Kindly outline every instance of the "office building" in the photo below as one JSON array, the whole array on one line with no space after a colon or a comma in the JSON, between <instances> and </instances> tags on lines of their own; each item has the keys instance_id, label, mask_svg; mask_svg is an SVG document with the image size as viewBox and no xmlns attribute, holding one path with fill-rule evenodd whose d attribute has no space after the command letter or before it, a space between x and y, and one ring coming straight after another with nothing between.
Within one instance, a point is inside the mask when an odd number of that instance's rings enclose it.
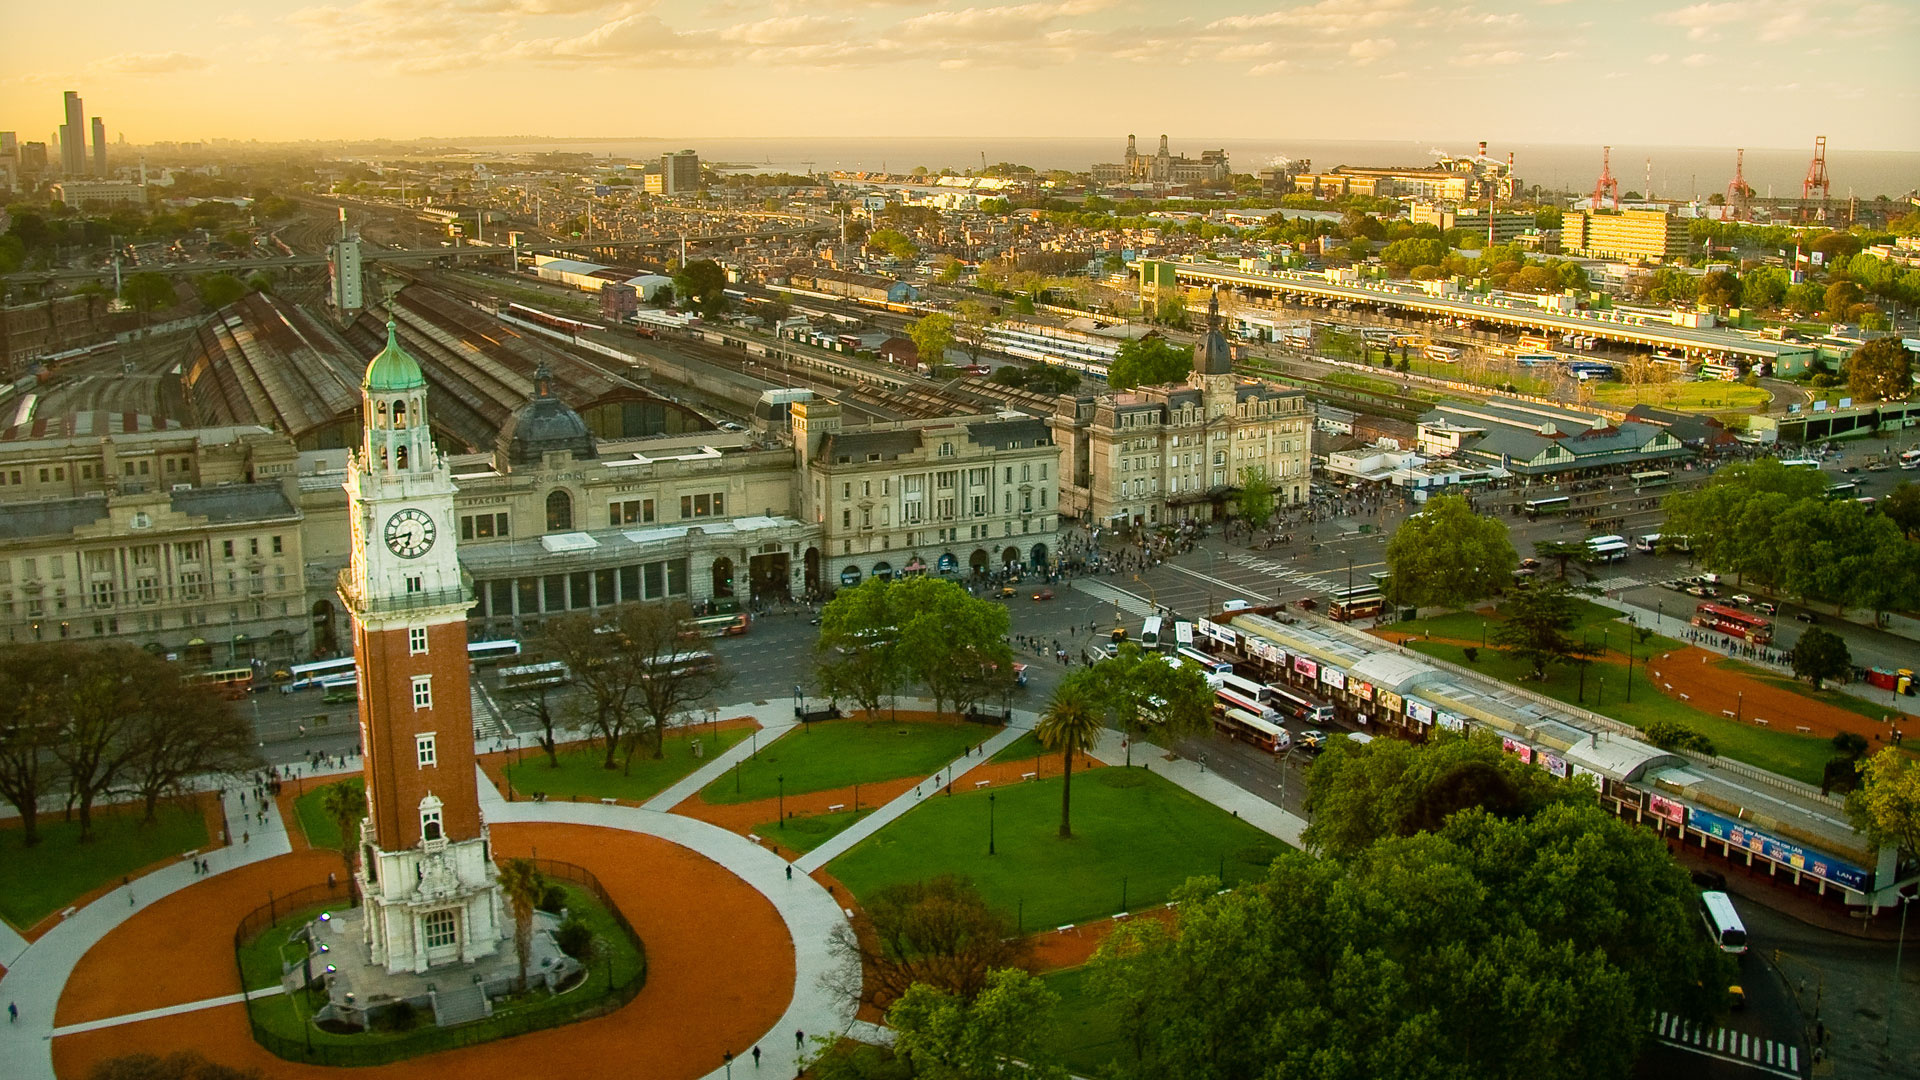
<instances>
[{"instance_id":1,"label":"office building","mask_svg":"<svg viewBox=\"0 0 1920 1080\"><path fill-rule=\"evenodd\" d=\"M820 552L809 549L804 573L812 588L852 586L871 576L889 579L900 575L982 573L1014 565L1046 570L1057 554L1059 455L1046 420L1017 413L990 417L951 417L877 424L862 429L842 430L842 406L831 401L793 401L790 408L803 518L820 536Z\"/></svg>"},{"instance_id":2,"label":"office building","mask_svg":"<svg viewBox=\"0 0 1920 1080\"><path fill-rule=\"evenodd\" d=\"M1195 348L1194 369L1187 382L1087 397L1062 396L1051 422L1060 451L1060 513L1095 526L1148 526L1186 520L1205 521L1223 518L1248 469L1259 470L1271 486L1278 507L1309 499L1310 442L1315 416L1304 392L1236 378L1232 371L1232 350L1221 329L1217 295L1209 305L1209 333Z\"/></svg>"},{"instance_id":3,"label":"office building","mask_svg":"<svg viewBox=\"0 0 1920 1080\"><path fill-rule=\"evenodd\" d=\"M1424 201L1415 203L1410 209L1409 218L1413 225L1430 224L1443 232L1457 228L1467 234L1470 248L1488 241L1490 218L1484 207L1461 207L1457 209L1447 205ZM1496 211L1491 215L1492 243L1507 244L1517 242L1522 236L1536 228L1536 216L1529 212Z\"/></svg>"},{"instance_id":4,"label":"office building","mask_svg":"<svg viewBox=\"0 0 1920 1080\"><path fill-rule=\"evenodd\" d=\"M1648 262L1669 262L1687 255L1690 245L1690 235L1684 222L1662 210L1640 209L1613 213L1571 209L1563 215L1561 246L1566 253L1594 258L1614 258Z\"/></svg>"},{"instance_id":5,"label":"office building","mask_svg":"<svg viewBox=\"0 0 1920 1080\"><path fill-rule=\"evenodd\" d=\"M690 195L698 192L701 187L701 168L697 152L690 149L662 155L662 193L668 195Z\"/></svg>"},{"instance_id":6,"label":"office building","mask_svg":"<svg viewBox=\"0 0 1920 1080\"><path fill-rule=\"evenodd\" d=\"M86 122L83 103L77 92L67 90L64 94L64 114L65 120L60 129L60 137L63 174L70 177L86 175L87 165L85 150Z\"/></svg>"},{"instance_id":7,"label":"office building","mask_svg":"<svg viewBox=\"0 0 1920 1080\"><path fill-rule=\"evenodd\" d=\"M114 208L124 206L144 207L146 200L146 188L139 183L104 180L68 180L52 185L52 196L72 209Z\"/></svg>"},{"instance_id":8,"label":"office building","mask_svg":"<svg viewBox=\"0 0 1920 1080\"><path fill-rule=\"evenodd\" d=\"M95 176L103 179L109 176L107 165L107 144L103 117L96 116L91 119L93 156L92 161L92 171Z\"/></svg>"},{"instance_id":9,"label":"office building","mask_svg":"<svg viewBox=\"0 0 1920 1080\"><path fill-rule=\"evenodd\" d=\"M49 150L46 142L30 141L21 144L19 154L19 166L23 176L30 174L37 177L45 174L49 167Z\"/></svg>"},{"instance_id":10,"label":"office building","mask_svg":"<svg viewBox=\"0 0 1920 1080\"><path fill-rule=\"evenodd\" d=\"M17 161L19 150L19 144L16 131L0 131L0 161L11 163Z\"/></svg>"}]
</instances>

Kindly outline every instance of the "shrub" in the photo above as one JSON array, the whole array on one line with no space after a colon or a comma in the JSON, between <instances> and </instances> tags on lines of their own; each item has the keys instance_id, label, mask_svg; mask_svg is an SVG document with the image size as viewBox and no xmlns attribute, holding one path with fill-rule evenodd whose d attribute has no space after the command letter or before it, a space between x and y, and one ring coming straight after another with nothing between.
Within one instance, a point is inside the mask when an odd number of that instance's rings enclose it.
<instances>
[{"instance_id":1,"label":"shrub","mask_svg":"<svg viewBox=\"0 0 1920 1080\"><path fill-rule=\"evenodd\" d=\"M1680 749L1689 750L1709 756L1718 756L1710 739L1688 727L1672 722L1657 721L1647 725L1643 732L1649 742L1664 749Z\"/></svg>"},{"instance_id":2,"label":"shrub","mask_svg":"<svg viewBox=\"0 0 1920 1080\"><path fill-rule=\"evenodd\" d=\"M557 884L549 882L543 892L537 905L539 910L558 914L567 904L566 892L563 887Z\"/></svg>"},{"instance_id":3,"label":"shrub","mask_svg":"<svg viewBox=\"0 0 1920 1080\"><path fill-rule=\"evenodd\" d=\"M1479 647L1475 646L1463 646L1462 651L1464 659L1469 663L1477 663L1479 652Z\"/></svg>"},{"instance_id":4,"label":"shrub","mask_svg":"<svg viewBox=\"0 0 1920 1080\"><path fill-rule=\"evenodd\" d=\"M400 1001L374 1014L371 1019L371 1025L374 1030L384 1032L403 1032L411 1030L417 1026L420 1018L418 1012L410 1002Z\"/></svg>"},{"instance_id":5,"label":"shrub","mask_svg":"<svg viewBox=\"0 0 1920 1080\"><path fill-rule=\"evenodd\" d=\"M570 917L555 932L555 942L562 951L575 959L584 960L591 950L594 936L590 927L578 918Z\"/></svg>"}]
</instances>

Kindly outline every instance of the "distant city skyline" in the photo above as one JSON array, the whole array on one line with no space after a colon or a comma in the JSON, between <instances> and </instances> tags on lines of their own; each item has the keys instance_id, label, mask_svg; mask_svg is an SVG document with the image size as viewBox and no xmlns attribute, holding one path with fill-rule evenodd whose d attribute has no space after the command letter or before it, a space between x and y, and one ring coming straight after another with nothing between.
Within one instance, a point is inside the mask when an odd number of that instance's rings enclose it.
<instances>
[{"instance_id":1,"label":"distant city skyline","mask_svg":"<svg viewBox=\"0 0 1920 1080\"><path fill-rule=\"evenodd\" d=\"M76 88L135 143L171 140L457 139L518 134L567 138L809 136L1083 136L1109 132L1182 133L1184 138L1417 139L1451 137L1527 142L1796 147L1823 133L1836 148L1920 150L1920 87L1902 61L1920 51L1920 6L1879 0L1834 0L1816 7L1785 0L1627 0L1598 7L1555 0L1315 0L1308 2L1205 0L1175 7L1144 0L1055 0L955 8L907 0L714 0L359 0L353 3L270 0L240 8L198 0L160 7L110 0L92 8L84 55L70 48L70 15L52 5L12 6L0 20L10 39L44 46L17 50L0 86L0 127L33 134L58 127L61 92Z\"/></svg>"}]
</instances>

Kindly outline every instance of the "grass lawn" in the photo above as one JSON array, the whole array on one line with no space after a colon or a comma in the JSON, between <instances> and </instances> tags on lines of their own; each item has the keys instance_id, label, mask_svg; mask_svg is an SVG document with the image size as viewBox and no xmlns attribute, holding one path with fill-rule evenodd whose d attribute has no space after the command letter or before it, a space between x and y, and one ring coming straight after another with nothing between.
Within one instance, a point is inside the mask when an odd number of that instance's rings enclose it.
<instances>
[{"instance_id":1,"label":"grass lawn","mask_svg":"<svg viewBox=\"0 0 1920 1080\"><path fill-rule=\"evenodd\" d=\"M830 872L860 897L889 885L949 873L968 875L993 907L1018 917L1023 928L1034 929L1101 918L1122 910L1123 878L1127 906L1138 909L1161 903L1189 877L1224 873L1229 884L1257 878L1283 849L1283 843L1143 769L1108 768L1077 774L1072 788L1073 838L1059 838L1061 780L1037 780L997 789L993 812L997 855L986 855L989 808L986 791L933 797L829 865Z\"/></svg>"},{"instance_id":2,"label":"grass lawn","mask_svg":"<svg viewBox=\"0 0 1920 1080\"><path fill-rule=\"evenodd\" d=\"M0 897L0 916L22 932L99 886L118 883L121 878L158 861L207 846L209 837L204 814L197 804L178 805L163 802L152 825L143 823L139 804L94 809L92 841L82 845L78 820L68 823L59 813L39 815L38 825L39 844L25 848L19 827L0 828Z\"/></svg>"},{"instance_id":3,"label":"grass lawn","mask_svg":"<svg viewBox=\"0 0 1920 1080\"><path fill-rule=\"evenodd\" d=\"M1771 392L1761 387L1717 380L1651 384L1637 387L1621 383L1604 383L1595 389L1594 398L1597 403L1626 408L1642 403L1678 411L1742 410L1763 407L1772 400Z\"/></svg>"},{"instance_id":4,"label":"grass lawn","mask_svg":"<svg viewBox=\"0 0 1920 1080\"><path fill-rule=\"evenodd\" d=\"M549 768L545 754L533 749L505 769L510 783L522 797L536 791L561 800L576 797L588 799L616 798L643 802L691 773L739 741L749 738L751 729L740 727L715 731L691 730L685 734L671 734L664 740L664 757L656 760L645 746L634 751L630 768L604 769L605 751L598 742L559 751L557 768ZM694 740L700 741L704 756L695 759L691 748Z\"/></svg>"},{"instance_id":5,"label":"grass lawn","mask_svg":"<svg viewBox=\"0 0 1920 1080\"><path fill-rule=\"evenodd\" d=\"M309 1039L316 1053L312 1059L317 1064L368 1065L399 1060L566 1023L590 1011L606 996L612 985L645 977L646 957L618 928L611 914L585 890L563 883L569 908L593 929L597 947L608 950L589 963L586 983L556 998L542 990L495 1000L493 1014L486 1019L452 1028L434 1028L431 1011L423 1012L415 1028L402 1032L371 1031L339 1035L308 1025L314 1008L325 1003L322 995L306 992L293 996L277 995L255 999L250 1008L255 1020L269 1037L284 1041L287 1048L298 1054ZM279 936L282 941L291 920L282 920Z\"/></svg>"},{"instance_id":6,"label":"grass lawn","mask_svg":"<svg viewBox=\"0 0 1920 1080\"><path fill-rule=\"evenodd\" d=\"M989 760L996 762L1022 760L1029 759L1052 753L1044 748L1034 733L1029 730L1000 751Z\"/></svg>"},{"instance_id":7,"label":"grass lawn","mask_svg":"<svg viewBox=\"0 0 1920 1080\"><path fill-rule=\"evenodd\" d=\"M1078 967L1043 975L1043 982L1060 998L1054 1010L1054 1030L1046 1048L1077 1076L1100 1076L1106 1072L1106 1066L1123 1054L1130 1053L1124 1043L1118 1022L1103 1000L1090 990L1085 967Z\"/></svg>"},{"instance_id":8,"label":"grass lawn","mask_svg":"<svg viewBox=\"0 0 1920 1080\"><path fill-rule=\"evenodd\" d=\"M1469 641L1481 641L1485 625L1485 639L1491 648L1493 627L1500 621L1498 617L1489 618L1476 612L1454 612L1425 618L1391 624L1394 630L1415 634L1426 634L1436 638ZM1575 600L1575 622L1571 632L1576 636L1590 637L1596 644L1623 651L1630 639L1626 632L1632 629L1617 609L1581 600ZM1653 635L1644 644L1633 638L1635 657L1682 648L1684 644L1659 635Z\"/></svg>"},{"instance_id":9,"label":"grass lawn","mask_svg":"<svg viewBox=\"0 0 1920 1080\"><path fill-rule=\"evenodd\" d=\"M1680 723L1710 738L1719 755L1816 785L1821 781L1825 762L1832 756L1827 740L1743 724L1697 710L1660 692L1645 681L1643 667L1636 675L1633 702L1624 701L1625 671L1623 664L1595 663L1586 677L1585 707L1641 729L1656 721ZM1521 681L1529 670L1526 664L1492 651L1481 652L1478 664L1467 664L1460 647L1433 642L1412 643L1417 651L1475 669L1494 677L1571 704L1578 704L1580 674L1573 665L1554 665L1547 682ZM1596 705L1596 691L1602 698Z\"/></svg>"},{"instance_id":10,"label":"grass lawn","mask_svg":"<svg viewBox=\"0 0 1920 1080\"><path fill-rule=\"evenodd\" d=\"M290 941L291 934L322 913L341 905L329 903L316 905L289 913L241 947L239 953L244 987L249 990L270 987L279 984L284 963L297 963L307 952L306 943Z\"/></svg>"},{"instance_id":11,"label":"grass lawn","mask_svg":"<svg viewBox=\"0 0 1920 1080\"><path fill-rule=\"evenodd\" d=\"M783 791L791 795L905 777L929 776L999 729L965 722L854 720L819 721L788 733L739 766L738 791L732 773L713 782L701 794L708 803L727 804L774 797Z\"/></svg>"},{"instance_id":12,"label":"grass lawn","mask_svg":"<svg viewBox=\"0 0 1920 1080\"><path fill-rule=\"evenodd\" d=\"M809 852L851 826L872 812L874 807L864 805L857 813L851 810L810 816L797 816L789 819L782 829L779 822L771 821L755 826L752 831L759 836L776 842L786 848L801 854Z\"/></svg>"},{"instance_id":13,"label":"grass lawn","mask_svg":"<svg viewBox=\"0 0 1920 1080\"><path fill-rule=\"evenodd\" d=\"M316 849L337 851L341 844L341 835L336 823L324 810L322 804L325 788L331 784L325 784L309 789L294 801L295 814L310 846ZM364 788L364 777L347 777L333 783L345 783L356 788Z\"/></svg>"}]
</instances>

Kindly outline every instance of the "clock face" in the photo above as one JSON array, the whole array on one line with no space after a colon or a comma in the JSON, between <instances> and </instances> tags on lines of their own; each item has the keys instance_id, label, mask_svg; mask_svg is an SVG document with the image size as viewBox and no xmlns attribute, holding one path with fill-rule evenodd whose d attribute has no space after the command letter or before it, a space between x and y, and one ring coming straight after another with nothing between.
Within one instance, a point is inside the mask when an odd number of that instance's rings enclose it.
<instances>
[{"instance_id":1,"label":"clock face","mask_svg":"<svg viewBox=\"0 0 1920 1080\"><path fill-rule=\"evenodd\" d=\"M415 508L405 508L391 516L385 526L384 539L390 550L401 558L414 559L426 553L433 546L436 535L436 528L430 516L423 511Z\"/></svg>"}]
</instances>

